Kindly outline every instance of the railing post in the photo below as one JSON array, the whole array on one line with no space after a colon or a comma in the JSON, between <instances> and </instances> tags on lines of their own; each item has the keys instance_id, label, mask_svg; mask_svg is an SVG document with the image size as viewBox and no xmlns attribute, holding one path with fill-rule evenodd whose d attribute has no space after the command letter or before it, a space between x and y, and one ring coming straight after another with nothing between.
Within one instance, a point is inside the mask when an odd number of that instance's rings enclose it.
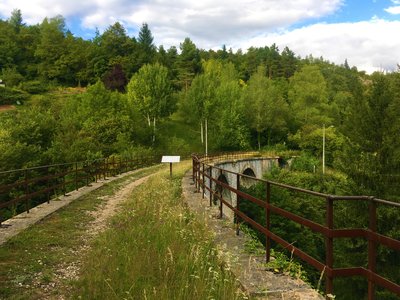
<instances>
[{"instance_id":1,"label":"railing post","mask_svg":"<svg viewBox=\"0 0 400 300\"><path fill-rule=\"evenodd\" d=\"M24 174L24 180L25 196L26 196L25 203L25 207L28 214L29 212L29 201L28 197L29 193L28 176L28 171L29 170L25 169Z\"/></svg>"},{"instance_id":2,"label":"railing post","mask_svg":"<svg viewBox=\"0 0 400 300\"><path fill-rule=\"evenodd\" d=\"M77 161L75 164L75 190L78 190L78 172Z\"/></svg>"},{"instance_id":3,"label":"railing post","mask_svg":"<svg viewBox=\"0 0 400 300\"><path fill-rule=\"evenodd\" d=\"M239 223L240 225L239 215L235 212L234 218L236 227L236 235L239 235ZM240 175L238 174L236 174L236 190L239 191L240 187ZM240 209L240 198L236 192L236 199L237 197L236 206L236 210L239 211Z\"/></svg>"},{"instance_id":4,"label":"railing post","mask_svg":"<svg viewBox=\"0 0 400 300\"><path fill-rule=\"evenodd\" d=\"M219 203L220 201L219 205L220 203L219 208L219 218L222 219L223 215L223 186L219 185L221 186L221 192L219 196L220 196ZM221 173L222 175L222 171L220 171Z\"/></svg>"},{"instance_id":5,"label":"railing post","mask_svg":"<svg viewBox=\"0 0 400 300\"><path fill-rule=\"evenodd\" d=\"M269 234L270 230L270 210L269 208L271 196L271 186L270 182L267 182L266 185L266 203L265 210L266 226L266 230ZM267 264L270 260L270 257L271 241L269 236L267 235L265 236L266 240L266 246L265 244L266 250L266 260Z\"/></svg>"},{"instance_id":6,"label":"railing post","mask_svg":"<svg viewBox=\"0 0 400 300\"><path fill-rule=\"evenodd\" d=\"M107 169L106 169L107 167L107 162L106 160L108 159L104 158L103 161L104 162L103 165L103 179L106 180L107 174L106 175Z\"/></svg>"},{"instance_id":7,"label":"railing post","mask_svg":"<svg viewBox=\"0 0 400 300\"><path fill-rule=\"evenodd\" d=\"M369 236L368 243L368 267L369 271L375 273L376 271L376 258L377 246L374 240ZM369 200L369 231L376 234L377 228L377 224L376 203L373 196ZM368 300L375 300L376 296L375 295L375 284L369 277L368 282Z\"/></svg>"},{"instance_id":8,"label":"railing post","mask_svg":"<svg viewBox=\"0 0 400 300\"><path fill-rule=\"evenodd\" d=\"M46 194L47 202L49 205L50 201L50 197L49 184L49 168L47 165L46 170Z\"/></svg>"},{"instance_id":9,"label":"railing post","mask_svg":"<svg viewBox=\"0 0 400 300\"><path fill-rule=\"evenodd\" d=\"M325 237L326 241L326 265L328 269L328 271L326 274L326 295L330 294L333 294L333 277L331 273L331 272L333 268L333 239L331 236L331 231L333 228L333 200L330 196L326 198L326 225L329 230L328 236ZM326 299L330 299L327 296L326 297Z\"/></svg>"},{"instance_id":10,"label":"railing post","mask_svg":"<svg viewBox=\"0 0 400 300\"><path fill-rule=\"evenodd\" d=\"M195 180L195 158L196 157L192 156L192 179L194 183Z\"/></svg>"},{"instance_id":11,"label":"railing post","mask_svg":"<svg viewBox=\"0 0 400 300\"><path fill-rule=\"evenodd\" d=\"M213 195L212 190L213 192L212 183L212 167L211 164L209 170L210 170L209 174L210 173L209 175L210 189L209 204L211 208L212 205L212 197Z\"/></svg>"},{"instance_id":12,"label":"railing post","mask_svg":"<svg viewBox=\"0 0 400 300\"><path fill-rule=\"evenodd\" d=\"M202 167L202 199L204 199L205 193L205 165L203 162Z\"/></svg>"},{"instance_id":13,"label":"railing post","mask_svg":"<svg viewBox=\"0 0 400 300\"><path fill-rule=\"evenodd\" d=\"M197 192L200 192L200 162L198 161L196 165L196 188Z\"/></svg>"},{"instance_id":14,"label":"railing post","mask_svg":"<svg viewBox=\"0 0 400 300\"><path fill-rule=\"evenodd\" d=\"M63 196L67 195L66 194L65 179L65 172L63 169L62 174L62 186Z\"/></svg>"}]
</instances>

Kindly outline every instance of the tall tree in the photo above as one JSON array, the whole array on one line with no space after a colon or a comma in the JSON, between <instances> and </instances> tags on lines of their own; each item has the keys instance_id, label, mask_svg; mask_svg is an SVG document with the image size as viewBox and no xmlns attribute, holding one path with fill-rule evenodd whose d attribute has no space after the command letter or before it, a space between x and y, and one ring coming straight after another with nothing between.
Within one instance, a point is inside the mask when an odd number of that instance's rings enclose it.
<instances>
[{"instance_id":1,"label":"tall tree","mask_svg":"<svg viewBox=\"0 0 400 300\"><path fill-rule=\"evenodd\" d=\"M178 74L178 86L182 88L187 91L195 75L199 73L201 69L201 65L199 51L196 46L189 38L185 38L184 42L180 44L181 53L176 61Z\"/></svg>"},{"instance_id":2,"label":"tall tree","mask_svg":"<svg viewBox=\"0 0 400 300\"><path fill-rule=\"evenodd\" d=\"M306 65L301 70L296 72L290 80L288 95L289 101L295 116L295 120L298 127L306 125L314 124L320 127L324 124L328 124L332 121L329 117L329 109L328 102L327 85L325 79L322 74L319 67L315 65Z\"/></svg>"},{"instance_id":3,"label":"tall tree","mask_svg":"<svg viewBox=\"0 0 400 300\"><path fill-rule=\"evenodd\" d=\"M147 121L149 127L153 127L152 141L155 142L156 130L156 120L160 118L165 117L172 113L174 109L174 104L172 100L171 93L172 92L171 85L168 76L168 69L157 63L152 65L145 65L133 76L128 85L127 90L128 88L127 96L132 105L137 106L140 111Z\"/></svg>"},{"instance_id":4,"label":"tall tree","mask_svg":"<svg viewBox=\"0 0 400 300\"><path fill-rule=\"evenodd\" d=\"M156 46L155 46L153 41L154 39L152 34L149 28L147 23L143 23L141 28L140 29L138 37L138 42L140 49L140 63L143 64L148 64L153 62L155 58L156 52Z\"/></svg>"},{"instance_id":5,"label":"tall tree","mask_svg":"<svg viewBox=\"0 0 400 300\"><path fill-rule=\"evenodd\" d=\"M257 132L257 139L258 149L261 149L261 137L262 133L266 133L267 137L267 143L270 144L272 137L274 131L282 130L287 127L286 122L288 111L288 106L283 96L282 91L276 83L265 75L265 66L259 66L256 73L252 75L244 92L244 105L246 112L246 116L251 128Z\"/></svg>"},{"instance_id":6,"label":"tall tree","mask_svg":"<svg viewBox=\"0 0 400 300\"><path fill-rule=\"evenodd\" d=\"M66 32L65 25L65 21L62 16L58 16L50 19L45 18L40 26L40 40L35 52L35 55L40 61L38 68L39 75L43 78L48 80L57 79L62 75L62 71L57 64L57 60L59 60L62 55L66 53L65 40Z\"/></svg>"},{"instance_id":7,"label":"tall tree","mask_svg":"<svg viewBox=\"0 0 400 300\"><path fill-rule=\"evenodd\" d=\"M21 10L17 9L14 9L9 20L10 25L13 27L16 33L19 33L21 28L24 24L23 25L23 20Z\"/></svg>"}]
</instances>

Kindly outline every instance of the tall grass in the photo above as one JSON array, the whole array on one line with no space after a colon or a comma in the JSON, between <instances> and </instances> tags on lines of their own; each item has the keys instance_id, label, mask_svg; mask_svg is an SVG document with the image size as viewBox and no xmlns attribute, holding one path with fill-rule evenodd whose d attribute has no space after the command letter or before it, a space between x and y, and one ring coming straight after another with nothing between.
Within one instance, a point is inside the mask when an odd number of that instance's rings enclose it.
<instances>
[{"instance_id":1,"label":"tall grass","mask_svg":"<svg viewBox=\"0 0 400 300\"><path fill-rule=\"evenodd\" d=\"M214 247L211 236L203 223L199 222L193 214L184 206L181 196L181 181L184 171L189 167L187 163L174 168L174 177L170 179L168 171L159 173L135 190L129 201L124 204L123 213L114 219L111 228L100 235L87 258L83 273L77 285L76 297L84 299L245 299L246 297L239 288L236 280L218 258L217 251Z\"/></svg>"}]
</instances>

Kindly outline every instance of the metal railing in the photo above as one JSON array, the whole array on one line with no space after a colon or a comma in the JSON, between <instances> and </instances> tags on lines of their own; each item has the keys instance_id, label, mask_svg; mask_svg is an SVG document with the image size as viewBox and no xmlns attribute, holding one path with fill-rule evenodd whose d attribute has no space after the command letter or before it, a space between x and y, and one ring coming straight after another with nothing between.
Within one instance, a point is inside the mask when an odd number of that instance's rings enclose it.
<instances>
[{"instance_id":1,"label":"metal railing","mask_svg":"<svg viewBox=\"0 0 400 300\"><path fill-rule=\"evenodd\" d=\"M29 212L32 207L44 202L49 203L52 197L59 195L64 195L73 190L77 190L82 187L90 185L91 182L96 182L101 179L105 180L109 177L143 167L161 162L161 155L154 155L152 156L139 156L132 159L123 159L114 157L81 162L49 165L23 169L6 171L0 172L0 223L16 213Z\"/></svg>"},{"instance_id":2,"label":"metal railing","mask_svg":"<svg viewBox=\"0 0 400 300\"><path fill-rule=\"evenodd\" d=\"M266 262L270 261L271 240L282 246L296 256L315 268L325 276L325 283L326 295L333 294L333 279L339 277L361 276L368 280L368 299L375 299L376 285L390 291L400 297L400 285L377 274L377 248L381 245L396 251L400 251L400 241L377 232L377 205L384 205L400 209L400 203L375 198L368 196L335 196L295 187L267 180L259 179L246 175L226 170L216 166L211 162L218 161L226 161L254 156L253 154L243 156L239 153L230 154L225 154L214 161L215 156L192 156L193 168L193 179L198 192L201 188L203 197L208 192L211 207L213 196L219 200L220 218L223 214L223 205L233 211L238 235L239 233L239 221L242 220L246 222L265 237ZM296 247L275 233L271 226L271 214L278 215L288 220L292 221L324 236L325 242L325 262L322 262ZM271 187L325 199L325 224L320 224L271 203ZM362 266L342 268L334 268L334 241L338 238L364 238L368 243L368 262L367 267ZM368 201L368 216L369 222L368 229L358 228L334 229L334 203L339 201ZM239 209L241 201L249 201L264 209L265 213L265 225L262 225L251 218ZM259 199L240 190L240 184L243 179L253 180L265 185L265 199ZM236 187L212 177L216 169L218 174L229 174L236 177ZM223 189L237 195L237 203L234 207L218 190Z\"/></svg>"}]
</instances>

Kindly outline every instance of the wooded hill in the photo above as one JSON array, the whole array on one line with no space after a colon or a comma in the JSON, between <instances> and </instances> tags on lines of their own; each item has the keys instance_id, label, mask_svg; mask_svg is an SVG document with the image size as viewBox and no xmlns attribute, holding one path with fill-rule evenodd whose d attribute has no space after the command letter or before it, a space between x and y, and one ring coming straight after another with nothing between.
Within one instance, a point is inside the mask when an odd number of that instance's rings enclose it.
<instances>
[{"instance_id":1,"label":"wooded hill","mask_svg":"<svg viewBox=\"0 0 400 300\"><path fill-rule=\"evenodd\" d=\"M1 170L44 164L145 151L161 150L167 152L204 151L205 131L207 125L209 151L271 148L304 150L317 159L311 163L321 170L322 139L324 125L326 137L326 164L347 174L365 191L384 197L397 195L398 172L400 163L400 142L397 137L400 127L400 72L366 74L345 63L339 66L320 58L300 58L287 47L281 51L274 45L234 52L223 47L217 51L200 49L187 37L178 47L166 48L154 45L152 34L147 24L143 24L137 37L129 37L120 22L113 24L89 41L75 36L66 28L63 16L45 18L41 24L30 26L24 24L20 10L14 10L9 20L0 20L0 59L1 77L6 84L6 88L0 88L0 104L26 103L21 109L1 114L0 141ZM56 89L79 86L89 88L70 93L61 92Z\"/></svg>"}]
</instances>

